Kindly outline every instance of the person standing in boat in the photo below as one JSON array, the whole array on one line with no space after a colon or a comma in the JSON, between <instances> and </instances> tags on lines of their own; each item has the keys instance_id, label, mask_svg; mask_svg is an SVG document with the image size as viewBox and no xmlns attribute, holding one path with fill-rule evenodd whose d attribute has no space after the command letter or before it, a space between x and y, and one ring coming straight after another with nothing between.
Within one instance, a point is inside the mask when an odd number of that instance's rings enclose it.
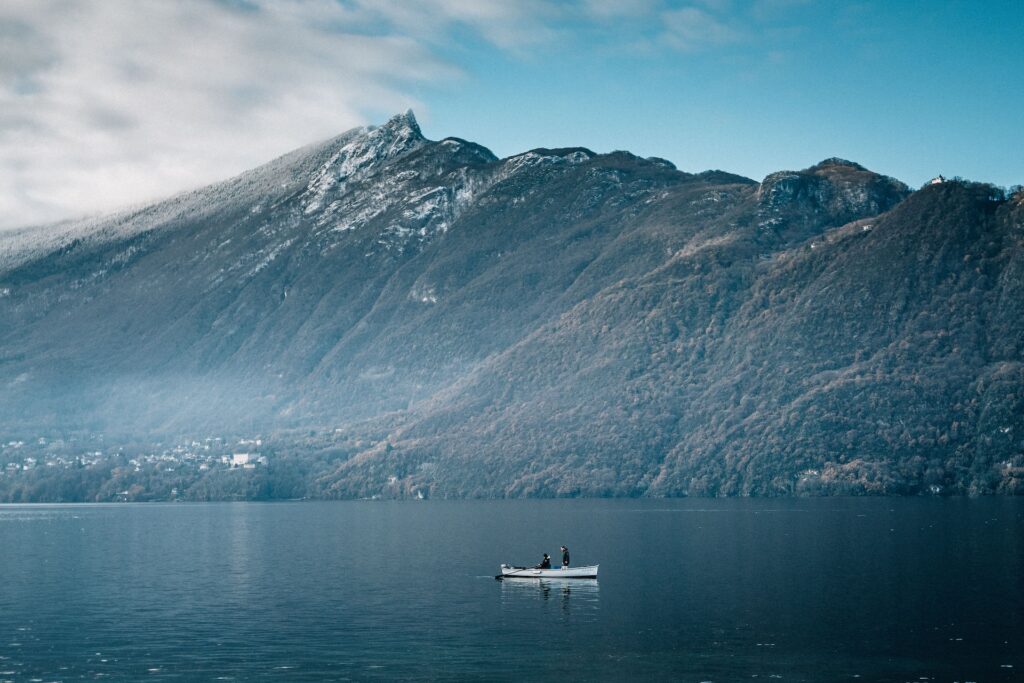
<instances>
[{"instance_id":1,"label":"person standing in boat","mask_svg":"<svg viewBox=\"0 0 1024 683\"><path fill-rule=\"evenodd\" d=\"M543 553L543 558L540 564L534 568L541 569L551 569L551 561L549 556L547 553Z\"/></svg>"},{"instance_id":2,"label":"person standing in boat","mask_svg":"<svg viewBox=\"0 0 1024 683\"><path fill-rule=\"evenodd\" d=\"M563 569L569 567L570 563L570 557L569 552L567 546L561 546L562 556L562 565Z\"/></svg>"}]
</instances>

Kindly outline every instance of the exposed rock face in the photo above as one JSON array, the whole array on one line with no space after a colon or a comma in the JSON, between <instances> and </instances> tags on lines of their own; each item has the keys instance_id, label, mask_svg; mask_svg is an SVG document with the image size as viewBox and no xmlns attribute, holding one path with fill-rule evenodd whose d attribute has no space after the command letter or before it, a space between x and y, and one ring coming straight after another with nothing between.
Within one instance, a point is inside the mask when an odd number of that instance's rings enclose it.
<instances>
[{"instance_id":1,"label":"exposed rock face","mask_svg":"<svg viewBox=\"0 0 1024 683\"><path fill-rule=\"evenodd\" d=\"M778 172L767 176L758 189L758 214L761 219L761 227L767 231L784 236L787 240L808 238L824 227L839 225L885 212L903 200L910 192L906 185L892 178L872 173L858 164L832 157L800 172Z\"/></svg>"},{"instance_id":2,"label":"exposed rock face","mask_svg":"<svg viewBox=\"0 0 1024 683\"><path fill-rule=\"evenodd\" d=\"M833 158L803 171L771 174L760 183L724 172L682 173L665 160L576 148L538 149L500 160L483 147L461 139L427 140L410 112L302 149L229 181L113 217L0 236L0 437L86 430L116 435L263 432L284 453L306 462L303 496L727 495L832 492L1018 492L1024 467L1024 308L1024 227L1019 196L1007 200L987 186L948 181L911 194L903 183Z\"/></svg>"}]
</instances>

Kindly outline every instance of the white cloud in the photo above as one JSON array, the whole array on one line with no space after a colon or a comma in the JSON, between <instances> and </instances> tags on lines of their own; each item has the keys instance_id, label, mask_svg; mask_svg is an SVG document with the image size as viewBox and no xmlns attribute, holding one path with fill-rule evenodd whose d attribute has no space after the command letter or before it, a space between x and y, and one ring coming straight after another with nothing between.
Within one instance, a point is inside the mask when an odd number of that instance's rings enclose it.
<instances>
[{"instance_id":1,"label":"white cloud","mask_svg":"<svg viewBox=\"0 0 1024 683\"><path fill-rule=\"evenodd\" d=\"M63 0L5 0L0 6L0 229L109 209L162 196L239 172L298 146L409 107L423 108L410 93L419 85L460 79L460 70L439 56L438 47L455 28L470 29L498 47L546 37L544 28L531 22L544 15L543 6L485 0L449 0L339 3L332 0L98 0L70 3Z\"/></svg>"},{"instance_id":2,"label":"white cloud","mask_svg":"<svg viewBox=\"0 0 1024 683\"><path fill-rule=\"evenodd\" d=\"M660 6L659 0L585 0L584 7L589 14L599 19L613 19L651 16Z\"/></svg>"},{"instance_id":3,"label":"white cloud","mask_svg":"<svg viewBox=\"0 0 1024 683\"><path fill-rule=\"evenodd\" d=\"M685 7L680 9L667 11L662 15L665 31L663 38L668 45L686 51L694 51L712 46L718 46L736 42L741 39L741 32L708 12L696 7Z\"/></svg>"},{"instance_id":4,"label":"white cloud","mask_svg":"<svg viewBox=\"0 0 1024 683\"><path fill-rule=\"evenodd\" d=\"M411 2L407 0L357 0L364 11L378 14L404 33L434 43L445 42L450 39L448 28L455 25L468 29L499 48L515 51L555 39L560 34L553 26L554 21L570 12L568 6L555 0L433 0L423 2Z\"/></svg>"},{"instance_id":5,"label":"white cloud","mask_svg":"<svg viewBox=\"0 0 1024 683\"><path fill-rule=\"evenodd\" d=\"M99 212L168 195L240 172L299 146L412 107L428 122L430 113L414 94L467 77L454 62L477 58L480 42L530 62L591 49L595 43L653 56L663 52L696 52L729 46L749 37L744 15L730 0L571 0L147 0L0 0L0 229ZM758 0L776 5L801 0Z\"/></svg>"}]
</instances>

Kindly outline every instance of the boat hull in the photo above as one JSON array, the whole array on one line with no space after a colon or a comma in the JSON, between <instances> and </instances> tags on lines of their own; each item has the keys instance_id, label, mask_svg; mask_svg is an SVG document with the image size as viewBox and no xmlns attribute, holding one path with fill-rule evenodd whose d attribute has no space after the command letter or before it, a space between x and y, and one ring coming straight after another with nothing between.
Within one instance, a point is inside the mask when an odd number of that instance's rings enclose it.
<instances>
[{"instance_id":1,"label":"boat hull","mask_svg":"<svg viewBox=\"0 0 1024 683\"><path fill-rule=\"evenodd\" d=\"M518 567L502 564L501 573L498 578L515 578L532 579L543 578L566 579L596 579L599 565L585 566L576 567L543 569Z\"/></svg>"}]
</instances>

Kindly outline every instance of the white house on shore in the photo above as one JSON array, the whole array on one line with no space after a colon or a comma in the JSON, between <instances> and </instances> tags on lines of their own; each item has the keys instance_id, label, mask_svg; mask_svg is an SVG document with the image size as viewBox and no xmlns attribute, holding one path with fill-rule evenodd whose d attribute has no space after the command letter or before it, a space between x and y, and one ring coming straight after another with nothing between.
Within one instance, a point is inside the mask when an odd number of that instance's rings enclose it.
<instances>
[{"instance_id":1,"label":"white house on shore","mask_svg":"<svg viewBox=\"0 0 1024 683\"><path fill-rule=\"evenodd\" d=\"M232 468L239 467L244 467L251 464L254 465L256 460L255 454L249 453L234 453L231 457L230 463L229 463Z\"/></svg>"}]
</instances>

